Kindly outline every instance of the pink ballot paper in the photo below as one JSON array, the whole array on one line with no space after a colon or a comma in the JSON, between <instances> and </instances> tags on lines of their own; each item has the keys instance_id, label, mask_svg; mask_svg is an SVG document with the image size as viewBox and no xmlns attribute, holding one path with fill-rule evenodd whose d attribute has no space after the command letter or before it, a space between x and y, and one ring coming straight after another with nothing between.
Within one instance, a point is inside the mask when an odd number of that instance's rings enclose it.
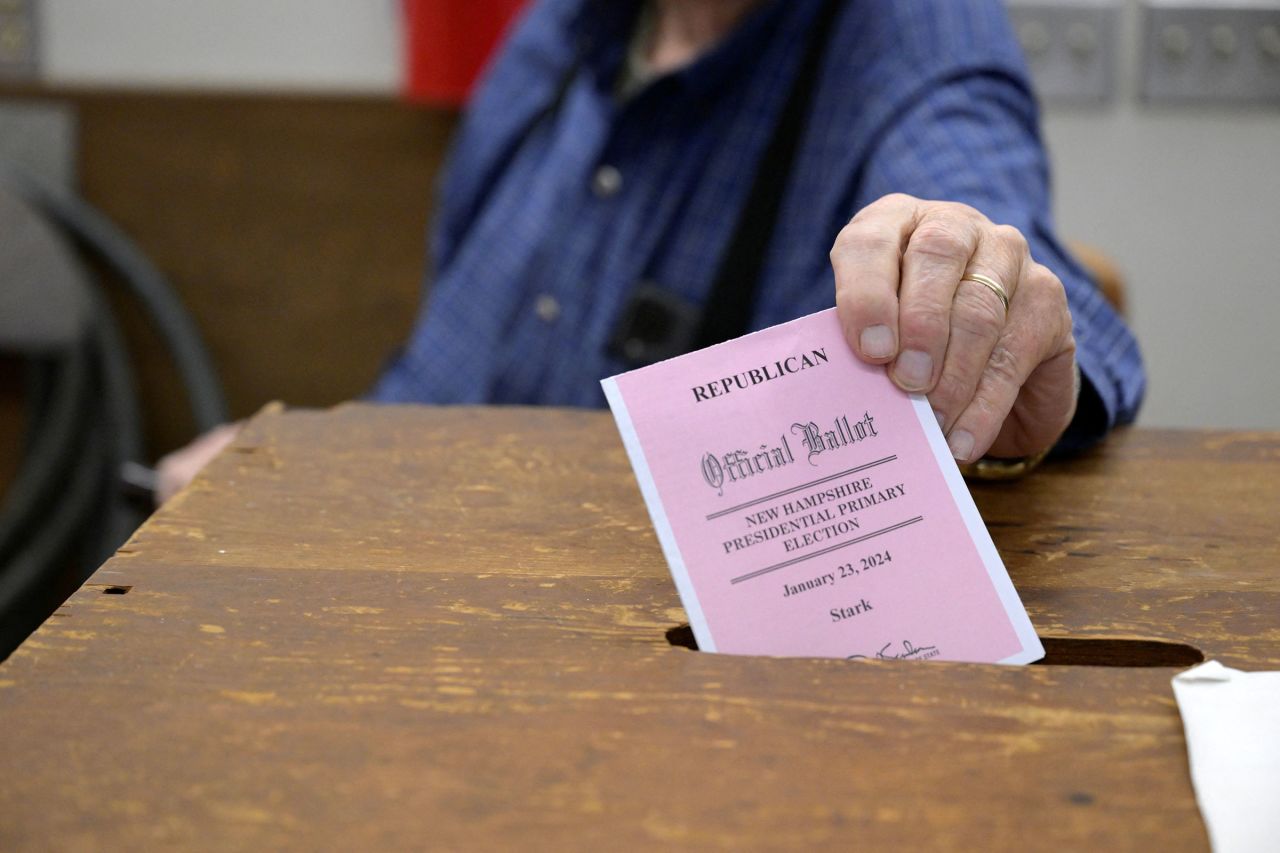
<instances>
[{"instance_id":1,"label":"pink ballot paper","mask_svg":"<svg viewBox=\"0 0 1280 853\"><path fill-rule=\"evenodd\" d=\"M1025 663L1044 657L1042 647L959 472L926 399L897 390L881 368L863 364L848 350L834 308L700 351L607 379L602 382L700 649L739 654Z\"/></svg>"}]
</instances>

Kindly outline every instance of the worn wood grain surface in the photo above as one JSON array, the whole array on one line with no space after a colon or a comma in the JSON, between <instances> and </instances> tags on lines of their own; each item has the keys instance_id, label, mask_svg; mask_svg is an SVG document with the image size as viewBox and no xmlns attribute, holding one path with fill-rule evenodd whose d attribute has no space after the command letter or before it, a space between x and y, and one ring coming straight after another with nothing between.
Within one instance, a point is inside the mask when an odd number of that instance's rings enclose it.
<instances>
[{"instance_id":1,"label":"worn wood grain surface","mask_svg":"<svg viewBox=\"0 0 1280 853\"><path fill-rule=\"evenodd\" d=\"M1190 787L1182 730L1159 649L1200 651L1236 667L1280 668L1280 579L1274 510L1280 498L1280 435L1128 431L1087 457L1046 468L1022 483L978 486L975 496L1041 635L1077 640L1050 646L1060 665L1021 667L767 659L703 654L671 645L665 634L685 620L613 425L606 414L550 410L347 407L330 412L267 412L0 667L0 849L295 848L631 849L641 847L911 849L1204 849L1207 843ZM1094 649L1122 666L1082 666Z\"/></svg>"}]
</instances>

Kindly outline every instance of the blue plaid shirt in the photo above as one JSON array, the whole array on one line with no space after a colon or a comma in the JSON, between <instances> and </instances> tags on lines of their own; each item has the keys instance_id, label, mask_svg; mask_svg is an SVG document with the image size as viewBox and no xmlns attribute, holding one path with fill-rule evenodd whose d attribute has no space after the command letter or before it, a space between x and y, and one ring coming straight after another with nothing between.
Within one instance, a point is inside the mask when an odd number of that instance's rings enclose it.
<instances>
[{"instance_id":1,"label":"blue plaid shirt","mask_svg":"<svg viewBox=\"0 0 1280 853\"><path fill-rule=\"evenodd\" d=\"M539 0L523 17L485 77L462 123L441 186L433 235L431 287L415 331L373 390L374 400L439 403L518 403L601 407L600 379L625 368L606 353L606 344L636 283L651 281L696 303L704 303L803 54L819 0L768 0L710 53L620 102L615 92L639 0ZM838 231L860 208L890 192L970 204L995 221L1015 226L1029 239L1033 256L1063 278L1073 313L1083 387L1080 412L1063 444L1081 446L1134 417L1145 387L1140 355L1132 335L1053 234L1046 158L1039 138L1037 110L1019 50L1000 0L844 0L758 285L752 328L762 328L834 305L834 283L827 254Z\"/></svg>"}]
</instances>

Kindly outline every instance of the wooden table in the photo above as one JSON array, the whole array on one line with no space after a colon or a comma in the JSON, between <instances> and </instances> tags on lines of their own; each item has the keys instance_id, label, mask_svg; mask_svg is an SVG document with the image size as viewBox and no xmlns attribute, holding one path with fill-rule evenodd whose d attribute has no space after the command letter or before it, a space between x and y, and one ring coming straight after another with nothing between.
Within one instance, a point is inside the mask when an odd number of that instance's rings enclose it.
<instances>
[{"instance_id":1,"label":"wooden table","mask_svg":"<svg viewBox=\"0 0 1280 853\"><path fill-rule=\"evenodd\" d=\"M892 849L1203 849L1208 842L1193 797L1170 676L1203 654L1246 669L1280 668L1280 581L1276 510L1280 503L1280 434L1134 431L1117 435L1104 449L1016 484L978 485L975 496L1040 633L1057 664L1027 667L734 657L699 653L669 643L668 632L686 621L609 415L557 410L348 407L329 412L264 412L189 489L157 515L0 668L0 849L127 850L176 845L220 849L303 848L633 849L638 847Z\"/></svg>"}]
</instances>

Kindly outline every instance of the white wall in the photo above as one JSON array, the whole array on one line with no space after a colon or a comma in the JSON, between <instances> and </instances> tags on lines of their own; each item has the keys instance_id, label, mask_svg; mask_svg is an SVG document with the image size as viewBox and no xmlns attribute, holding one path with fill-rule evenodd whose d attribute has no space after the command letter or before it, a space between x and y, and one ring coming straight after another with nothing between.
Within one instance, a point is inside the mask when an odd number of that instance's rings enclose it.
<instances>
[{"instance_id":1,"label":"white wall","mask_svg":"<svg viewBox=\"0 0 1280 853\"><path fill-rule=\"evenodd\" d=\"M246 88L359 92L392 92L398 88L402 69L399 0L41 0L39 8L40 59L45 80L59 84L87 84L123 87L198 87L214 89Z\"/></svg>"},{"instance_id":2,"label":"white wall","mask_svg":"<svg viewBox=\"0 0 1280 853\"><path fill-rule=\"evenodd\" d=\"M1137 3L1126 5L1119 72L1120 90L1112 105L1084 110L1047 108L1044 128L1054 166L1059 232L1102 248L1116 260L1127 276L1133 326L1147 356L1149 392L1140 420L1147 425L1280 429L1280 109L1205 106L1155 107L1139 103L1136 81L1139 60Z\"/></svg>"},{"instance_id":3,"label":"white wall","mask_svg":"<svg viewBox=\"0 0 1280 853\"><path fill-rule=\"evenodd\" d=\"M1152 425L1280 428L1280 344L1274 328L1280 320L1280 109L1150 108L1137 103L1137 4L1131 0L1125 8L1119 95L1110 106L1080 110L1049 108L1045 131L1055 162L1059 226L1064 235L1094 244L1113 255L1128 276L1134 324L1148 359L1151 386L1141 422ZM399 84L400 59L398 0L43 0L41 23L44 75L50 82L120 86L292 89L393 93Z\"/></svg>"},{"instance_id":4,"label":"white wall","mask_svg":"<svg viewBox=\"0 0 1280 853\"><path fill-rule=\"evenodd\" d=\"M1103 249L1116 260L1128 277L1132 322L1148 362L1149 390L1141 421L1148 425L1280 428L1280 116L1246 115L1224 111L1146 111L1127 106L1109 115L1049 115L1046 132L1055 160L1059 231Z\"/></svg>"}]
</instances>

